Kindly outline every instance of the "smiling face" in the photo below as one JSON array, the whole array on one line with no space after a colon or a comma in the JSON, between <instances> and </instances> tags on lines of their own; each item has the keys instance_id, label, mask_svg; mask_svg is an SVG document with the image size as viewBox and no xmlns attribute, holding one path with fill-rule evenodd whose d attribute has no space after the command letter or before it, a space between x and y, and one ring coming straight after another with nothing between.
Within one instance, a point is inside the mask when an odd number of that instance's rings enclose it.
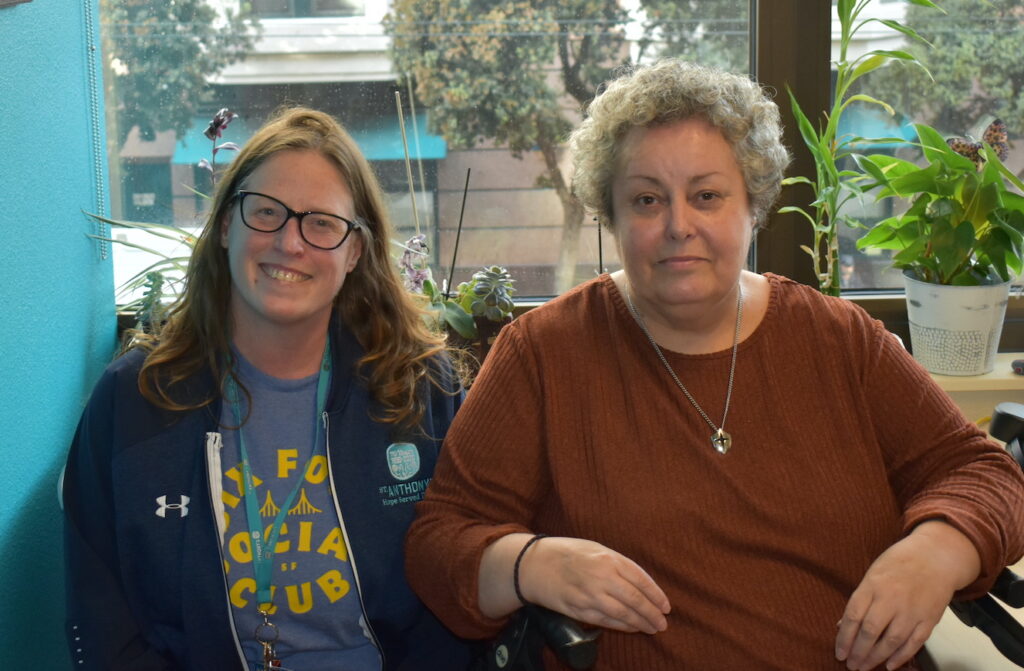
<instances>
[{"instance_id":1,"label":"smiling face","mask_svg":"<svg viewBox=\"0 0 1024 671\"><path fill-rule=\"evenodd\" d=\"M227 249L232 284L230 310L235 333L268 334L297 327L308 328L310 333L325 333L336 295L341 291L347 274L354 269L362 251L362 239L355 230L339 248L331 250L318 249L305 242L300 234L298 221L292 216L279 231L269 233L252 230L242 223L237 202L222 223L220 244ZM245 179L242 188L272 196L296 211L314 211L340 215L347 219L355 219L353 199L349 186L333 163L317 152L306 150L285 150L272 155Z\"/></svg>"},{"instance_id":2,"label":"smiling face","mask_svg":"<svg viewBox=\"0 0 1024 671\"><path fill-rule=\"evenodd\" d=\"M612 203L615 232L621 258L636 304L644 314L654 315L689 308L710 308L726 304L731 305L752 237L753 223L745 183L732 149L719 130L701 118L691 118L662 125L634 128L625 136L612 186Z\"/></svg>"}]
</instances>

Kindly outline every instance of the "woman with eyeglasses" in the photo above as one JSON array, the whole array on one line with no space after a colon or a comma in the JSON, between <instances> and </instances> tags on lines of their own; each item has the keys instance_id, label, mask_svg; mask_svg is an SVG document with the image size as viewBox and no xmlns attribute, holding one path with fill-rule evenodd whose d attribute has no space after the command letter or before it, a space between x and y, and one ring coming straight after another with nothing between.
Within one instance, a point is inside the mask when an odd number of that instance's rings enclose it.
<instances>
[{"instance_id":1,"label":"woman with eyeglasses","mask_svg":"<svg viewBox=\"0 0 1024 671\"><path fill-rule=\"evenodd\" d=\"M430 333L398 277L388 254L392 232L376 177L350 136L329 115L298 107L281 113L256 132L218 182L208 219L191 258L182 295L157 334L136 334L132 348L112 363L96 387L75 434L63 482L68 610L67 633L75 669L301 669L459 669L468 665L467 647L442 627L407 586L403 571L402 540L433 471L440 445L462 396L439 339Z\"/></svg>"}]
</instances>

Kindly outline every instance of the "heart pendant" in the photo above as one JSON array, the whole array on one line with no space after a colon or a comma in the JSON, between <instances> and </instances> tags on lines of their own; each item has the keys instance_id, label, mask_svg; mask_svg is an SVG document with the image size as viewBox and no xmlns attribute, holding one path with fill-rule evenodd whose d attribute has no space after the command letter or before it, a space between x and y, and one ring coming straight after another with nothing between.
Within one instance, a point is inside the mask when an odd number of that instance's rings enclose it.
<instances>
[{"instance_id":1,"label":"heart pendant","mask_svg":"<svg viewBox=\"0 0 1024 671\"><path fill-rule=\"evenodd\" d=\"M711 437L711 442L715 450L720 454L726 454L732 446L732 440L730 434L726 433L723 429L719 428Z\"/></svg>"}]
</instances>

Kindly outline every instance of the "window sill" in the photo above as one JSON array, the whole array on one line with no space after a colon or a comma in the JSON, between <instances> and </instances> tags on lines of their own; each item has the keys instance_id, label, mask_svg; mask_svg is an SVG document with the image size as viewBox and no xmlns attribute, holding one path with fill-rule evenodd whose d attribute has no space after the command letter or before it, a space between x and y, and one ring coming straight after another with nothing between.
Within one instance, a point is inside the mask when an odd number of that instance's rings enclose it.
<instances>
[{"instance_id":1,"label":"window sill","mask_svg":"<svg viewBox=\"0 0 1024 671\"><path fill-rule=\"evenodd\" d=\"M967 418L980 424L986 423L996 405L1005 401L1024 402L1024 376L1015 375L1011 369L1011 362L1015 359L1024 357L1024 352L1005 352L996 354L995 366L992 372L976 376L960 376L932 375L932 377L960 408Z\"/></svg>"},{"instance_id":2,"label":"window sill","mask_svg":"<svg viewBox=\"0 0 1024 671\"><path fill-rule=\"evenodd\" d=\"M946 393L959 392L981 392L1012 391L1019 392L1024 391L1024 376L1016 375L1011 368L1012 361L1019 358L1024 358L1024 353L1016 352L997 353L994 370L987 374L971 376L953 376L932 374L932 377Z\"/></svg>"}]
</instances>

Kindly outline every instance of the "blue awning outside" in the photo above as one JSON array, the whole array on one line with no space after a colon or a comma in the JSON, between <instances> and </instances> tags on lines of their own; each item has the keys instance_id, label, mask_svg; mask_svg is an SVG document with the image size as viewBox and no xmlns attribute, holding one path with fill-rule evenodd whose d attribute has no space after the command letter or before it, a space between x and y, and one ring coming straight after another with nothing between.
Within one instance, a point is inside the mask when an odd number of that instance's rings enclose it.
<instances>
[{"instance_id":1,"label":"blue awning outside","mask_svg":"<svg viewBox=\"0 0 1024 671\"><path fill-rule=\"evenodd\" d=\"M348 129L368 160L405 160L400 126L396 117L388 117L374 121L372 126L362 127L349 127ZM447 145L442 137L427 132L427 114L416 114L415 126L409 122L411 117L405 117L408 148L410 158L435 159L444 159L447 154Z\"/></svg>"},{"instance_id":2,"label":"blue awning outside","mask_svg":"<svg viewBox=\"0 0 1024 671\"><path fill-rule=\"evenodd\" d=\"M405 160L400 126L396 117L387 117L370 121L364 125L347 127L368 160ZM410 117L406 117L406 130L410 158L443 159L447 154L447 145L442 137L428 133L426 113L416 115L415 130L410 121ZM209 123L209 118L197 117L186 135L177 141L172 161L177 164L196 164L203 158L209 160L213 143L203 134ZM258 130L241 117L232 122L217 143L234 142L241 146ZM219 165L230 163L236 152L218 151L217 160Z\"/></svg>"},{"instance_id":3,"label":"blue awning outside","mask_svg":"<svg viewBox=\"0 0 1024 671\"><path fill-rule=\"evenodd\" d=\"M854 102L849 105L841 116L837 131L837 137L858 136L868 139L873 138L900 138L910 141L916 141L917 135L911 121L901 115L891 115L884 109L876 105ZM860 151L874 150L893 150L900 146L900 143L892 142L873 143L859 142L853 145Z\"/></svg>"}]
</instances>

